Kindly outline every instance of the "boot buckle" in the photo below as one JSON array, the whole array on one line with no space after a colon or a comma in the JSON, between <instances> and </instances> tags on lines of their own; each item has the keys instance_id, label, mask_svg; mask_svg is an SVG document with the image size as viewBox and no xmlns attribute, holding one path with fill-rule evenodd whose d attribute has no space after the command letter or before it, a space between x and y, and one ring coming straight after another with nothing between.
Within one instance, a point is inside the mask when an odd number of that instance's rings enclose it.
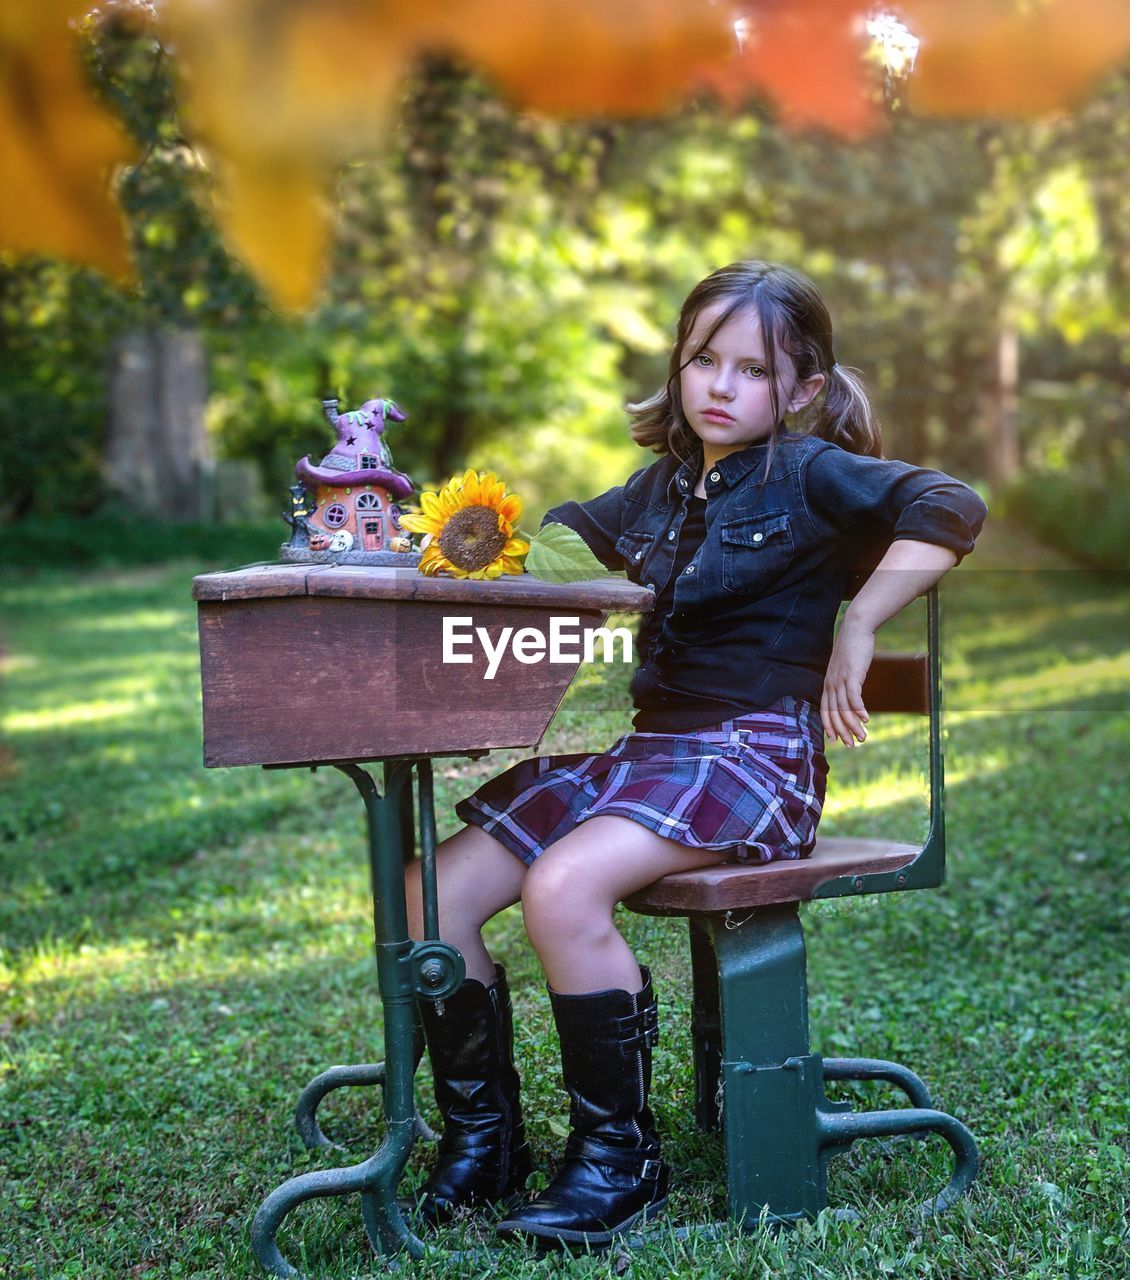
<instances>
[{"instance_id":1,"label":"boot buckle","mask_svg":"<svg viewBox=\"0 0 1130 1280\"><path fill-rule=\"evenodd\" d=\"M654 1047L659 1041L658 1024L658 1006L652 1002L634 1013L618 1019L620 1037L619 1046L622 1055L627 1056L644 1047Z\"/></svg>"},{"instance_id":2,"label":"boot buckle","mask_svg":"<svg viewBox=\"0 0 1130 1280\"><path fill-rule=\"evenodd\" d=\"M651 1181L655 1180L659 1175L661 1167L661 1162L657 1159L649 1158L644 1161L640 1171L640 1178L644 1180Z\"/></svg>"}]
</instances>

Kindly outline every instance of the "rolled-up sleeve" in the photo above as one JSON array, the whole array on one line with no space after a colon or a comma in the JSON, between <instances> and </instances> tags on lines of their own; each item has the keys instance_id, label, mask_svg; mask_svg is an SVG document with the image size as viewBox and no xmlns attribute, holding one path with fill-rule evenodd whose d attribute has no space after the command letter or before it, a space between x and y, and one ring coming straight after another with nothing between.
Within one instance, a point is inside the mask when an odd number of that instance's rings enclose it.
<instances>
[{"instance_id":1,"label":"rolled-up sleeve","mask_svg":"<svg viewBox=\"0 0 1130 1280\"><path fill-rule=\"evenodd\" d=\"M984 502L971 487L942 472L916 467L907 463L857 455L832 445L813 456L807 469L805 495L811 511L839 530L848 530L867 520L877 520L891 530L890 540L917 540L947 547L961 559L972 551L988 511Z\"/></svg>"},{"instance_id":2,"label":"rolled-up sleeve","mask_svg":"<svg viewBox=\"0 0 1130 1280\"><path fill-rule=\"evenodd\" d=\"M624 560L616 550L616 544L622 533L623 498L626 489L642 471L636 473L623 485L614 487L585 502L569 501L549 510L542 519L542 527L550 523L562 523L577 532L605 567L612 570L624 569Z\"/></svg>"}]
</instances>

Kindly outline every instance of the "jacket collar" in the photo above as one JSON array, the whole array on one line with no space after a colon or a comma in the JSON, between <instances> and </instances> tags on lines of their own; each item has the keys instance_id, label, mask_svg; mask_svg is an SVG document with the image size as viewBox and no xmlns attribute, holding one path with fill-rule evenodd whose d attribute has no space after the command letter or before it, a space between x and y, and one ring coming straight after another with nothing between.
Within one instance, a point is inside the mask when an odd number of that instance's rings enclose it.
<instances>
[{"instance_id":1,"label":"jacket collar","mask_svg":"<svg viewBox=\"0 0 1130 1280\"><path fill-rule=\"evenodd\" d=\"M763 468L768 448L768 442L759 442L723 457L711 469L711 475L717 472L720 478L714 483L709 475L705 481L708 494L720 488L733 488L742 482L750 472L757 468ZM689 496L692 492L703 465L702 450L700 445L690 460L678 466L672 475L667 488L668 499L677 491ZM783 431L777 435L777 447L790 437Z\"/></svg>"}]
</instances>

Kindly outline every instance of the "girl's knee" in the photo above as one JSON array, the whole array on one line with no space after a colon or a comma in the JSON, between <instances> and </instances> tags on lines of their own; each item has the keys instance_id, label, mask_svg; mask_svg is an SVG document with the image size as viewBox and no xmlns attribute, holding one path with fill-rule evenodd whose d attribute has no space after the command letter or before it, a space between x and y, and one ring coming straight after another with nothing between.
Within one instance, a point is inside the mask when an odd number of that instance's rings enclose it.
<instances>
[{"instance_id":1,"label":"girl's knee","mask_svg":"<svg viewBox=\"0 0 1130 1280\"><path fill-rule=\"evenodd\" d=\"M525 877L521 897L524 921L529 938L536 948L540 938L568 933L577 939L612 928L612 906L594 886L562 861L555 861L544 856L532 864Z\"/></svg>"},{"instance_id":2,"label":"girl's knee","mask_svg":"<svg viewBox=\"0 0 1130 1280\"><path fill-rule=\"evenodd\" d=\"M521 861L498 842L476 827L465 827L436 847L437 902L441 937L450 933L460 937L477 930L496 913L518 901L525 869ZM421 940L424 930L423 882L421 862L415 860L405 868L405 892L410 936Z\"/></svg>"}]
</instances>

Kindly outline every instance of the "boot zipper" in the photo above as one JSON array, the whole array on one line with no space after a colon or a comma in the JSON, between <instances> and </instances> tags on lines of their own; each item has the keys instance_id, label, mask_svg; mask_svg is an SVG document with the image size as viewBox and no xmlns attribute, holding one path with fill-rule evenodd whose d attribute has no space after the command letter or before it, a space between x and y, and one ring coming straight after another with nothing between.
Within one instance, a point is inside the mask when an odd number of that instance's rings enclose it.
<instances>
[{"instance_id":1,"label":"boot zipper","mask_svg":"<svg viewBox=\"0 0 1130 1280\"><path fill-rule=\"evenodd\" d=\"M638 1092L639 1102L631 1123L638 1143L642 1144L643 1139L642 1130L639 1123L639 1117L646 1103L644 1084L643 1048L642 1044L636 1053L636 1062L638 1077ZM638 1002L633 1000L633 1007L635 1012L639 1013Z\"/></svg>"}]
</instances>

